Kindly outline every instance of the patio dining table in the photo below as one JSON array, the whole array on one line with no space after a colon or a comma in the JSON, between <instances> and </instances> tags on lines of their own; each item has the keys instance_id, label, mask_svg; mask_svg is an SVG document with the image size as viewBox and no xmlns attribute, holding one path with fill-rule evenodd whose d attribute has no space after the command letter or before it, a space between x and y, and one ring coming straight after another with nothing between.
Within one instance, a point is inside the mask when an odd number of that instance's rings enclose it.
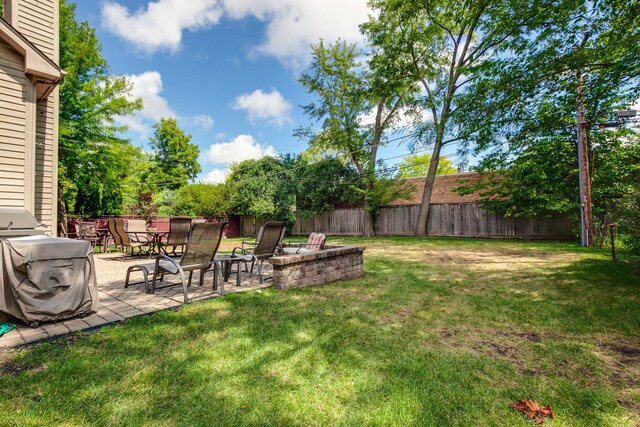
<instances>
[{"instance_id":1,"label":"patio dining table","mask_svg":"<svg viewBox=\"0 0 640 427\"><path fill-rule=\"evenodd\" d=\"M107 252L109 233L109 229L107 228L96 228L96 231L98 238L102 240L102 253L106 253Z\"/></svg>"},{"instance_id":2,"label":"patio dining table","mask_svg":"<svg viewBox=\"0 0 640 427\"><path fill-rule=\"evenodd\" d=\"M160 254L159 246L159 242L161 237L168 234L170 231L149 230L143 231L145 232L139 231L133 232L129 232L129 234L142 235L151 236L151 247L149 251L149 257Z\"/></svg>"}]
</instances>

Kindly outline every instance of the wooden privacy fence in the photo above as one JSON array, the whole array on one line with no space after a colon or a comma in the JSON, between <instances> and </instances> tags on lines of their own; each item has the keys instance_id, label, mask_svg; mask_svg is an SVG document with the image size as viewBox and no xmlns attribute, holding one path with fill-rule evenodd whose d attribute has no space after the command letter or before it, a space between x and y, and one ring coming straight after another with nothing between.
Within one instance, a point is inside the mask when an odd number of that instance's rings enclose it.
<instances>
[{"instance_id":1,"label":"wooden privacy fence","mask_svg":"<svg viewBox=\"0 0 640 427\"><path fill-rule=\"evenodd\" d=\"M539 216L531 217L506 217L486 211L476 203L458 203L454 204L431 204L428 225L428 234L432 236L448 236L502 238L575 239L569 218L560 216L547 218ZM315 231L322 232L330 235L361 236L364 231L364 211L361 207L354 209L340 209L310 218L298 218L291 228L291 235L307 235ZM376 231L378 235L414 235L420 205L405 205L407 206L386 207L381 209L376 222ZM252 219L244 218L242 231L249 236L265 221Z\"/></svg>"},{"instance_id":2,"label":"wooden privacy fence","mask_svg":"<svg viewBox=\"0 0 640 427\"><path fill-rule=\"evenodd\" d=\"M431 205L427 229L428 234L432 236L446 236L506 238L574 239L571 221L566 217L561 216L549 217L536 216L532 217L508 217L485 210L476 203L459 203L455 204L439 204ZM377 220L378 234L383 235L414 235L419 209L419 205L404 206L382 208Z\"/></svg>"}]
</instances>

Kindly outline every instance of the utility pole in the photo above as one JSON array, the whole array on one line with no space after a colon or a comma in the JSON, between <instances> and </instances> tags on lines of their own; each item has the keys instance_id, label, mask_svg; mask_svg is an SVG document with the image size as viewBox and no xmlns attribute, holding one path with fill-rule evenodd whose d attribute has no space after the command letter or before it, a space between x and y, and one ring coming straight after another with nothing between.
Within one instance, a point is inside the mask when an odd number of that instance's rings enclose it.
<instances>
[{"instance_id":1,"label":"utility pole","mask_svg":"<svg viewBox=\"0 0 640 427\"><path fill-rule=\"evenodd\" d=\"M583 92L583 78L581 72L577 71L577 113L576 117L577 123L577 132L578 154L581 219L581 242L582 246L592 246L593 242L593 234L590 180L588 154L587 130L588 124L586 121Z\"/></svg>"}]
</instances>

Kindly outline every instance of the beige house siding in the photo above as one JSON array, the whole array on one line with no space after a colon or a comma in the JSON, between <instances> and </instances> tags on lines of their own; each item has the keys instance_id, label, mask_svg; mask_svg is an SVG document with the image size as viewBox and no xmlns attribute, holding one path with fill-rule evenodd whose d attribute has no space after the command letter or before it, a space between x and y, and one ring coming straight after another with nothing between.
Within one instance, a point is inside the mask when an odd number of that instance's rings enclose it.
<instances>
[{"instance_id":1,"label":"beige house siding","mask_svg":"<svg viewBox=\"0 0 640 427\"><path fill-rule=\"evenodd\" d=\"M51 96L46 100L38 103L36 128L36 145L35 150L36 154L35 177L35 199L34 214L42 223L52 224L56 222L53 216L53 207L56 201L53 197L55 188L53 186L55 171L54 169L55 165L53 161L53 120L54 114L52 97Z\"/></svg>"},{"instance_id":2,"label":"beige house siding","mask_svg":"<svg viewBox=\"0 0 640 427\"><path fill-rule=\"evenodd\" d=\"M57 63L58 59L55 56L55 41L56 37L55 33L57 12L56 7L57 3L52 0L12 0L17 1L18 7L17 13L18 17L18 26L13 24L15 28L19 31L32 43L52 60Z\"/></svg>"},{"instance_id":3,"label":"beige house siding","mask_svg":"<svg viewBox=\"0 0 640 427\"><path fill-rule=\"evenodd\" d=\"M24 207L32 212L38 221L46 225L50 234L56 233L57 212L58 90L56 86L63 74L56 65L59 59L58 0L4 0L4 17L7 22L0 26L0 114L0 206ZM46 98L41 98L50 92Z\"/></svg>"},{"instance_id":4,"label":"beige house siding","mask_svg":"<svg viewBox=\"0 0 640 427\"><path fill-rule=\"evenodd\" d=\"M0 40L0 175L0 206L21 207L25 206L25 159L26 141L25 137L26 129L26 89L27 81L24 71L24 58L4 41Z\"/></svg>"}]
</instances>

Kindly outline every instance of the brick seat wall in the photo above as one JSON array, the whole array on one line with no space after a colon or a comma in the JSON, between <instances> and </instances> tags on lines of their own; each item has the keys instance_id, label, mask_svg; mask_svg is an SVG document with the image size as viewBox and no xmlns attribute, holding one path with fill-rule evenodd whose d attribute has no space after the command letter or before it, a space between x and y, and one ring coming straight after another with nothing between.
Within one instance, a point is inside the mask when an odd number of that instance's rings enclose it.
<instances>
[{"instance_id":1,"label":"brick seat wall","mask_svg":"<svg viewBox=\"0 0 640 427\"><path fill-rule=\"evenodd\" d=\"M310 253L273 257L269 260L273 268L273 278L275 286L280 289L322 285L336 281L354 279L364 276L363 265L363 253L366 246L326 246L323 250Z\"/></svg>"}]
</instances>

